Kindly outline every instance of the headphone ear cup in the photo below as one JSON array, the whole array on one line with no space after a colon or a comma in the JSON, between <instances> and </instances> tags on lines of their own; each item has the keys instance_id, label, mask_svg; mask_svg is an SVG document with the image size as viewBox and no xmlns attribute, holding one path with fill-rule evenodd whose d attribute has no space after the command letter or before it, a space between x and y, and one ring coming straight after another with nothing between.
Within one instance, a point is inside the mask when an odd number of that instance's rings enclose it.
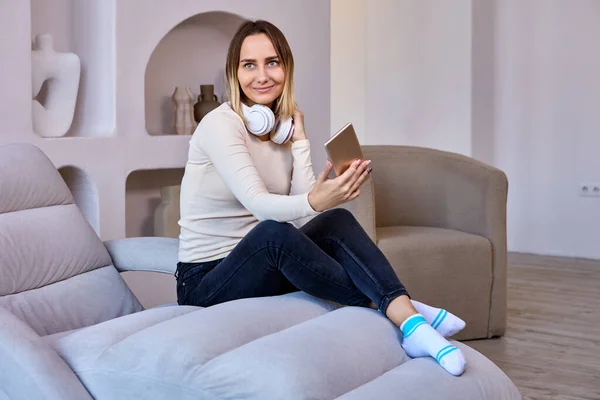
<instances>
[{"instance_id":1,"label":"headphone ear cup","mask_svg":"<svg viewBox=\"0 0 600 400\"><path fill-rule=\"evenodd\" d=\"M258 136L262 136L272 131L275 122L275 118L272 111L267 107L262 105L256 104L251 107L249 107L242 103L242 109L247 122L246 124L247 130Z\"/></svg>"},{"instance_id":2,"label":"headphone ear cup","mask_svg":"<svg viewBox=\"0 0 600 400\"><path fill-rule=\"evenodd\" d=\"M294 127L293 118L287 117L288 118L278 120L274 131L271 135L270 140L278 144L284 144L292 138L294 131Z\"/></svg>"}]
</instances>

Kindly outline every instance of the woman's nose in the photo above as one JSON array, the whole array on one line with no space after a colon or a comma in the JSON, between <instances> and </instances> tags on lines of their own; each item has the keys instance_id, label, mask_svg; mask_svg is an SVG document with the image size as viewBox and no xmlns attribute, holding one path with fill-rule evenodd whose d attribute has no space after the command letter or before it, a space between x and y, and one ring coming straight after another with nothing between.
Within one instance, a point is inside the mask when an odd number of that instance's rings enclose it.
<instances>
[{"instance_id":1,"label":"woman's nose","mask_svg":"<svg viewBox=\"0 0 600 400\"><path fill-rule=\"evenodd\" d=\"M266 82L267 82L269 78L268 74L267 69L263 67L259 67L257 70L257 82L261 83Z\"/></svg>"}]
</instances>

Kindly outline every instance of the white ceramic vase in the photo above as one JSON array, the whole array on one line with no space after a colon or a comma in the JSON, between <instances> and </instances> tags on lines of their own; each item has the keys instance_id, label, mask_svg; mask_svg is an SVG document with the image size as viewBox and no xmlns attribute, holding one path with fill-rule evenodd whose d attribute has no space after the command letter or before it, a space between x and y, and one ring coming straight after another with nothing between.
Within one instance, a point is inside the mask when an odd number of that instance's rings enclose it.
<instances>
[{"instance_id":1,"label":"white ceramic vase","mask_svg":"<svg viewBox=\"0 0 600 400\"><path fill-rule=\"evenodd\" d=\"M49 34L40 34L35 37L34 46L32 53L32 69L33 123L33 127L36 133L43 137L60 137L65 135L70 128L72 123L77 99L81 70L80 58L74 53L57 53L53 47L53 37ZM44 105L34 98L41 92L44 82L47 82L47 91Z\"/></svg>"}]
</instances>

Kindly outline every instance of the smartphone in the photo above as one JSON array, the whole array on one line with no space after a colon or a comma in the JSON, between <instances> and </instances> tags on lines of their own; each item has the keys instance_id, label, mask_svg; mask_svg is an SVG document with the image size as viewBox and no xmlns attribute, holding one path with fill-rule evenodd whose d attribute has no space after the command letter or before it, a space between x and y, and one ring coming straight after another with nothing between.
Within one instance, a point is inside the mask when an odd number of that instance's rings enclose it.
<instances>
[{"instance_id":1,"label":"smartphone","mask_svg":"<svg viewBox=\"0 0 600 400\"><path fill-rule=\"evenodd\" d=\"M336 175L338 176L344 173L349 166L357 159L363 160L364 156L359 142L354 129L352 123L348 123L343 127L325 143L325 149L328 157L332 164Z\"/></svg>"}]
</instances>

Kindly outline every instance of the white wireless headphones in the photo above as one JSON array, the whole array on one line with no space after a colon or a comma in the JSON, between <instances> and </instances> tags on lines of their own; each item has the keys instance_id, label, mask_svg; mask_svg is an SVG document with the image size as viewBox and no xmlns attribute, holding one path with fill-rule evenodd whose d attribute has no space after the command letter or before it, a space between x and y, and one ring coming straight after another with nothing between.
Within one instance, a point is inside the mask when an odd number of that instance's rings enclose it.
<instances>
[{"instance_id":1,"label":"white wireless headphones","mask_svg":"<svg viewBox=\"0 0 600 400\"><path fill-rule=\"evenodd\" d=\"M278 144L284 144L292 138L294 131L294 125L292 117L288 117L281 119L276 119L272 110L266 106L258 104L249 107L242 102L242 112L247 122L246 125L248 131L257 136L262 136L270 133L270 140Z\"/></svg>"}]
</instances>

